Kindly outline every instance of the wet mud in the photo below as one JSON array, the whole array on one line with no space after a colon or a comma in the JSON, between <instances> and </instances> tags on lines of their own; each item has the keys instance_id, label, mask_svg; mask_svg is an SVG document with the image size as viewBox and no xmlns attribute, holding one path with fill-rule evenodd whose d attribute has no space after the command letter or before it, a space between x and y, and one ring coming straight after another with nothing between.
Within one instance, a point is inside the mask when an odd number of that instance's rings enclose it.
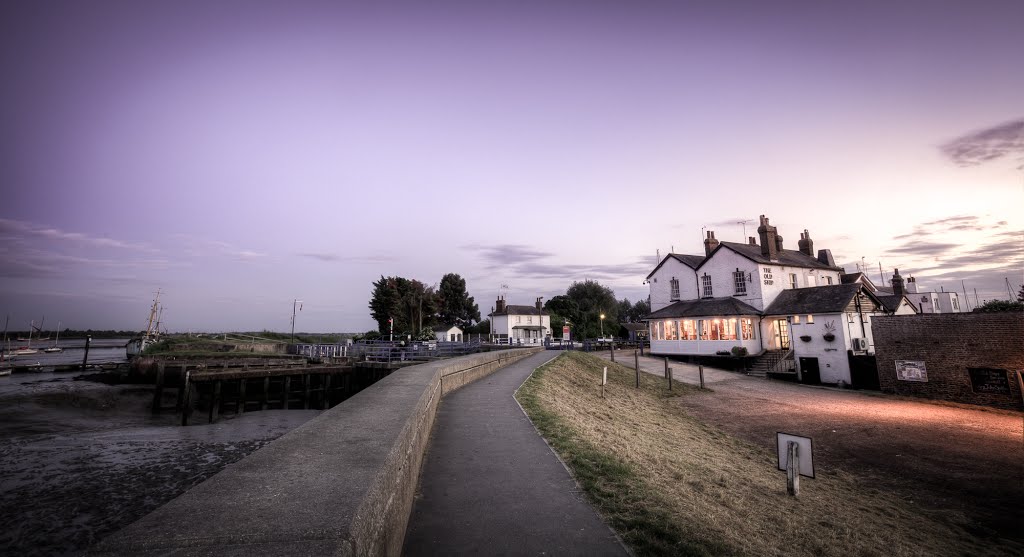
<instances>
[{"instance_id":1,"label":"wet mud","mask_svg":"<svg viewBox=\"0 0 1024 557\"><path fill-rule=\"evenodd\" d=\"M109 385L91 381L76 381L73 376L56 374L0 377L0 525L0 555L82 555L91 544L127 525L318 414L311 410L253 412L217 423L179 427L172 412L154 417L147 411L152 400L152 388L138 385ZM173 396L164 402L173 406Z\"/></svg>"}]
</instances>

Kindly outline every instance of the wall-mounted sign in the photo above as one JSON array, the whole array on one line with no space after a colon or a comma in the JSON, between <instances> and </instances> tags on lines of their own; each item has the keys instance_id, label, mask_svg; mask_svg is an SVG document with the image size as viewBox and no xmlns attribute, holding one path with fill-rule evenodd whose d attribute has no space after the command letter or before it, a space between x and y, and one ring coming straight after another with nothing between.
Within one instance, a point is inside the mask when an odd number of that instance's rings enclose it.
<instances>
[{"instance_id":1,"label":"wall-mounted sign","mask_svg":"<svg viewBox=\"0 0 1024 557\"><path fill-rule=\"evenodd\" d=\"M769 267L764 267L763 270L763 283L766 285L773 285L773 278L772 269Z\"/></svg>"},{"instance_id":2,"label":"wall-mounted sign","mask_svg":"<svg viewBox=\"0 0 1024 557\"><path fill-rule=\"evenodd\" d=\"M975 393L996 394L1011 394L1007 371L1003 369L987 368L968 368L968 372L972 383L972 388Z\"/></svg>"},{"instance_id":3,"label":"wall-mounted sign","mask_svg":"<svg viewBox=\"0 0 1024 557\"><path fill-rule=\"evenodd\" d=\"M907 381L928 382L926 366L924 361L918 361L896 360L895 363L897 380Z\"/></svg>"}]
</instances>

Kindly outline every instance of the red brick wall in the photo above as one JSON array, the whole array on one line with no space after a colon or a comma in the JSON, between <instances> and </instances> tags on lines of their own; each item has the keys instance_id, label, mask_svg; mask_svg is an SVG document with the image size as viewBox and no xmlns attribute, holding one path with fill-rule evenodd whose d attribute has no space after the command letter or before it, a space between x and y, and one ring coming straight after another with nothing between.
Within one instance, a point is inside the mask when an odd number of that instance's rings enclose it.
<instances>
[{"instance_id":1,"label":"red brick wall","mask_svg":"<svg viewBox=\"0 0 1024 557\"><path fill-rule=\"evenodd\" d=\"M1017 373L1024 370L1024 312L1004 312L1000 313L926 314L918 315L872 317L872 325L881 391L885 392L1016 410L1024 408ZM968 369L974 367L1006 369L1011 394L974 392ZM925 361L928 382L897 380L895 360Z\"/></svg>"}]
</instances>

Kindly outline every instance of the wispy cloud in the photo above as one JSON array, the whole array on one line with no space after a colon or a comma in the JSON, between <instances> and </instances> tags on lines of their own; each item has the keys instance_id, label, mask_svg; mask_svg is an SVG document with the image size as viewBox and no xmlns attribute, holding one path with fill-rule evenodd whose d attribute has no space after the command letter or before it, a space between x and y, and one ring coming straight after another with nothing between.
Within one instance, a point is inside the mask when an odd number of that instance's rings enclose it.
<instances>
[{"instance_id":1,"label":"wispy cloud","mask_svg":"<svg viewBox=\"0 0 1024 557\"><path fill-rule=\"evenodd\" d=\"M959 137L941 146L941 152L957 165L966 167L978 165L1006 157L1015 160L1019 168L1024 168L1024 119L1017 119Z\"/></svg>"},{"instance_id":2,"label":"wispy cloud","mask_svg":"<svg viewBox=\"0 0 1024 557\"><path fill-rule=\"evenodd\" d=\"M651 256L638 256L632 261L614 264L564 264L549 260L557 255L521 244L507 244L494 246L466 245L463 249L474 251L487 262L486 269L502 269L508 275L526 279L567 281L589 279L613 281L639 277L639 281L650 272L652 265Z\"/></svg>"},{"instance_id":3,"label":"wispy cloud","mask_svg":"<svg viewBox=\"0 0 1024 557\"><path fill-rule=\"evenodd\" d=\"M383 256L379 255L373 256L344 256L332 253L299 253L298 256L328 263L376 264L392 262L398 259L392 256Z\"/></svg>"},{"instance_id":4,"label":"wispy cloud","mask_svg":"<svg viewBox=\"0 0 1024 557\"><path fill-rule=\"evenodd\" d=\"M17 220L0 218L0 241L11 241L33 239L39 239L48 240L60 243L73 243L102 248L120 249L154 253L158 251L153 247L143 243L129 242L112 238L92 236L81 232L71 232L48 226Z\"/></svg>"},{"instance_id":5,"label":"wispy cloud","mask_svg":"<svg viewBox=\"0 0 1024 557\"><path fill-rule=\"evenodd\" d=\"M269 257L268 253L245 247L240 247L228 242L216 239L201 238L187 234L171 234L171 236L180 247L186 255L197 257L209 257L213 256L226 257L240 261L255 261Z\"/></svg>"},{"instance_id":6,"label":"wispy cloud","mask_svg":"<svg viewBox=\"0 0 1024 557\"><path fill-rule=\"evenodd\" d=\"M554 255L553 253L542 251L522 244L503 244L499 245L465 245L463 249L477 252L487 263L487 268L495 268L520 265L525 263L537 261Z\"/></svg>"}]
</instances>

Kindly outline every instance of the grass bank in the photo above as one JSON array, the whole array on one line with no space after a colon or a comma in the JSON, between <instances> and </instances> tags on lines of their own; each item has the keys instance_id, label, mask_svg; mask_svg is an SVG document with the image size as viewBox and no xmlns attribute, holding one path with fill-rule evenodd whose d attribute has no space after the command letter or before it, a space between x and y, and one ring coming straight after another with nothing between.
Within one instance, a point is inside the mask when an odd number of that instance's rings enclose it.
<instances>
[{"instance_id":1,"label":"grass bank","mask_svg":"<svg viewBox=\"0 0 1024 557\"><path fill-rule=\"evenodd\" d=\"M678 382L675 391L668 393L664 379L641 373L641 388L636 390L634 370L583 353L567 353L537 371L516 395L536 426L565 461L593 503L637 555L885 555L1012 555L1017 549L975 537L962 528L964 517L930 514L906 500L878 490L845 473L819 469L816 480L804 479L800 498L787 496L784 473L776 470L775 455L694 420L673 400L679 396L714 396ZM610 367L606 397L601 399L600 376L604 365Z\"/></svg>"}]
</instances>

